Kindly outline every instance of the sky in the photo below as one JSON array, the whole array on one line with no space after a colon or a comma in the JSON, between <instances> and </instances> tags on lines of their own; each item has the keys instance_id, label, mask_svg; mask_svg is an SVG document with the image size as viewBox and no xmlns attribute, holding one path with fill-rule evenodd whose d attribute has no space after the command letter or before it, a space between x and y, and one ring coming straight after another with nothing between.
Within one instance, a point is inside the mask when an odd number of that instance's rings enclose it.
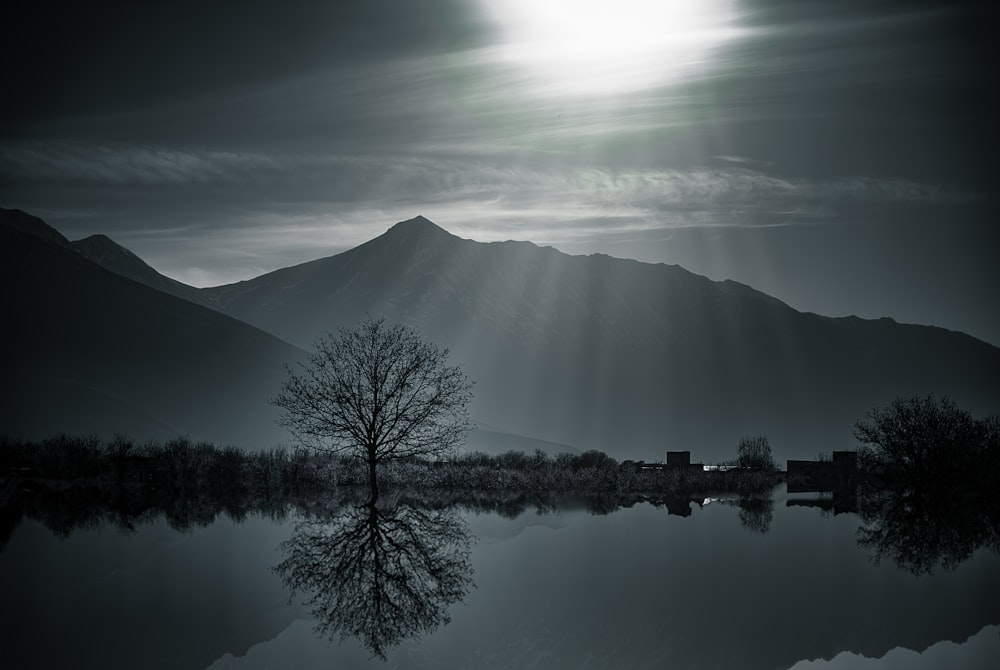
<instances>
[{"instance_id":1,"label":"sky","mask_svg":"<svg viewBox=\"0 0 1000 670\"><path fill-rule=\"evenodd\" d=\"M937 325L966 332L1000 347L1000 235L994 167L1000 150L996 3L865 0L354 0L285 2L58 2L10 0L0 10L6 38L0 44L0 205L37 214L71 239L104 232L168 275L199 287L227 283L350 248L419 213L461 237L484 241L520 239L578 254L601 253L681 266L712 278L739 280L805 311Z\"/></svg>"}]
</instances>

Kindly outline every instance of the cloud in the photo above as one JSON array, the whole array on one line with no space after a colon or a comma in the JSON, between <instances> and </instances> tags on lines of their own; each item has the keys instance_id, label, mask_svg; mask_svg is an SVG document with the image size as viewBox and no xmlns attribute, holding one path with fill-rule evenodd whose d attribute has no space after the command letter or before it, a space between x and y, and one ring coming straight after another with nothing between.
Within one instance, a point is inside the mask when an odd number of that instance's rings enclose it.
<instances>
[{"instance_id":1,"label":"cloud","mask_svg":"<svg viewBox=\"0 0 1000 670\"><path fill-rule=\"evenodd\" d=\"M468 160L431 159L382 159L329 163L330 170L348 172L347 181L358 194L374 203L407 204L447 209L475 209L471 216L477 219L521 218L570 223L577 219L605 219L645 218L654 226L751 226L780 221L809 223L819 218L831 218L838 209L855 205L900 205L973 202L978 196L972 193L910 180L851 177L828 180L813 180L778 177L745 167L682 170L672 169L549 168L541 169Z\"/></svg>"},{"instance_id":2,"label":"cloud","mask_svg":"<svg viewBox=\"0 0 1000 670\"><path fill-rule=\"evenodd\" d=\"M831 225L848 220L854 210L975 201L976 194L918 181L860 176L821 180L775 176L744 157L728 156L721 166L686 169L609 167L598 165L536 165L486 153L387 153L367 155L264 153L49 141L0 145L0 171L13 173L47 191L50 180L82 181L88 202L66 203L65 209L89 212L66 222L68 234L110 233L169 275L200 285L229 282L351 248L381 233L392 224L421 213L458 235L482 241L518 239L570 249L585 249L594 241L654 239L681 229L761 228L778 226ZM124 194L133 185L143 185L141 212L133 209ZM177 198L177 185L184 186L184 198Z\"/></svg>"},{"instance_id":3,"label":"cloud","mask_svg":"<svg viewBox=\"0 0 1000 670\"><path fill-rule=\"evenodd\" d=\"M268 155L264 153L47 141L0 144L0 172L30 180L77 180L115 184L201 184L219 181L250 182L266 177L270 181L312 184L320 200L362 204L381 203L477 201L484 206L499 205L510 211L537 209L542 204L556 214L584 206L603 211L625 208L650 212L691 209L721 210L732 206L786 212L825 202L903 203L972 201L976 194L911 180L852 177L818 181L773 176L752 167L765 164L740 156L712 157L733 167L688 169L579 167L531 167L486 155L451 156L379 155Z\"/></svg>"},{"instance_id":4,"label":"cloud","mask_svg":"<svg viewBox=\"0 0 1000 670\"><path fill-rule=\"evenodd\" d=\"M44 141L22 141L0 145L0 173L27 179L58 180L82 180L90 182L121 184L178 184L224 180L241 179L264 170L272 170L278 167L274 159L259 154L204 150L191 151L187 150L72 142Z\"/></svg>"},{"instance_id":5,"label":"cloud","mask_svg":"<svg viewBox=\"0 0 1000 670\"><path fill-rule=\"evenodd\" d=\"M206 246L246 251L225 260L229 275L216 277L219 283L346 250L384 232L392 224L421 213L457 235L485 242L518 239L564 248L584 249L595 240L649 239L676 230L695 228L757 228L822 224L831 225L841 221L837 210L846 202L907 205L968 197L937 186L906 181L862 178L827 181L788 180L745 169L680 171L585 169L542 170L442 159L335 158L315 161L309 169L320 183L336 184L314 199L253 204L243 211L231 213L227 223L217 221ZM203 284L214 282L178 270L174 275Z\"/></svg>"}]
</instances>

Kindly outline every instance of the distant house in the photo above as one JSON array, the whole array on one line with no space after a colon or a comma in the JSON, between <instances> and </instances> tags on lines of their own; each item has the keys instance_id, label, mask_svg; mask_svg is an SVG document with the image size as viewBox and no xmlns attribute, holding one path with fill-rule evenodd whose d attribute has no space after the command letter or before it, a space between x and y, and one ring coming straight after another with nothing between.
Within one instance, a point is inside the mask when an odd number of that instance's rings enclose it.
<instances>
[{"instance_id":1,"label":"distant house","mask_svg":"<svg viewBox=\"0 0 1000 670\"><path fill-rule=\"evenodd\" d=\"M789 493L820 491L831 491L853 486L856 482L857 466L857 451L834 451L830 461L817 461L791 460L787 461L787 489Z\"/></svg>"},{"instance_id":2,"label":"distant house","mask_svg":"<svg viewBox=\"0 0 1000 670\"><path fill-rule=\"evenodd\" d=\"M690 467L690 451L668 451L666 463L668 467Z\"/></svg>"}]
</instances>

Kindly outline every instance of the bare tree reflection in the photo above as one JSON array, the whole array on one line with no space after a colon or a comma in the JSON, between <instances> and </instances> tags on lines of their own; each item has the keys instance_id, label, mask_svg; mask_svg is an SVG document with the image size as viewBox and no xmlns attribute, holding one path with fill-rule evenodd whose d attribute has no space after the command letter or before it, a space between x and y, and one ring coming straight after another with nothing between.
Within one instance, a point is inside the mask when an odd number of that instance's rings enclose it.
<instances>
[{"instance_id":1,"label":"bare tree reflection","mask_svg":"<svg viewBox=\"0 0 1000 670\"><path fill-rule=\"evenodd\" d=\"M774 501L769 498L741 498L738 504L740 509L739 518L743 527L748 530L763 535L769 532L774 510Z\"/></svg>"},{"instance_id":2,"label":"bare tree reflection","mask_svg":"<svg viewBox=\"0 0 1000 670\"><path fill-rule=\"evenodd\" d=\"M303 594L317 622L317 632L325 637L357 637L374 655L386 660L386 651L405 639L428 633L449 622L448 607L462 599L472 586L470 555L471 532L454 510L425 510L406 504L376 504L344 508L332 516L301 521L290 538L280 546L286 558L274 569L293 594Z\"/></svg>"}]
</instances>

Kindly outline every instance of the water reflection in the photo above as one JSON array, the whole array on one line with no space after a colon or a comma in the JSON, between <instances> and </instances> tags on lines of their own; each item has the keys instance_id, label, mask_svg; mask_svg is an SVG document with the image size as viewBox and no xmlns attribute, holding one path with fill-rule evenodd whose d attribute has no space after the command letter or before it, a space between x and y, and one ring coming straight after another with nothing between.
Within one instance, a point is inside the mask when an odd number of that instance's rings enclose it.
<instances>
[{"instance_id":1,"label":"water reflection","mask_svg":"<svg viewBox=\"0 0 1000 670\"><path fill-rule=\"evenodd\" d=\"M0 629L5 631L4 667L96 667L211 667L256 670L269 667L386 667L441 668L484 667L699 667L787 668L800 659L832 658L844 650L879 658L896 646L919 650L944 639L959 642L1000 619L1000 606L992 596L1000 587L998 557L980 552L959 570L916 579L887 560L877 568L857 546L858 515L821 516L774 503L768 495L707 493L702 497L605 494L599 497L473 492L412 494L369 508L363 495L246 497L238 506L207 497L161 498L152 490L74 492L35 479L20 486L0 506L0 522L17 525L0 557ZM982 491L948 513L980 513ZM135 528L128 536L104 530ZM43 523L66 539L54 539ZM296 602L285 608L292 588ZM347 640L331 647L329 638Z\"/></svg>"},{"instance_id":2,"label":"water reflection","mask_svg":"<svg viewBox=\"0 0 1000 670\"><path fill-rule=\"evenodd\" d=\"M875 562L888 558L898 566L916 575L929 574L939 569L952 570L971 557L977 549L984 547L1000 554L1000 505L996 496L969 480L952 482L952 486L942 487L939 481L929 481L926 476L887 484L873 481L859 490L859 511L863 524L858 531L858 545L869 552Z\"/></svg>"},{"instance_id":3,"label":"water reflection","mask_svg":"<svg viewBox=\"0 0 1000 670\"><path fill-rule=\"evenodd\" d=\"M291 537L280 546L286 558L274 569L293 593L303 595L316 621L316 631L324 637L356 637L376 656L385 660L387 650L405 639L429 633L450 621L448 608L465 597L472 585L470 555L471 533L454 510L426 510L407 503L382 501L371 504L345 507L338 512L298 522Z\"/></svg>"},{"instance_id":4,"label":"water reflection","mask_svg":"<svg viewBox=\"0 0 1000 670\"><path fill-rule=\"evenodd\" d=\"M774 508L774 501L770 498L742 498L739 502L739 516L742 526L749 531L765 535L770 529Z\"/></svg>"}]
</instances>

